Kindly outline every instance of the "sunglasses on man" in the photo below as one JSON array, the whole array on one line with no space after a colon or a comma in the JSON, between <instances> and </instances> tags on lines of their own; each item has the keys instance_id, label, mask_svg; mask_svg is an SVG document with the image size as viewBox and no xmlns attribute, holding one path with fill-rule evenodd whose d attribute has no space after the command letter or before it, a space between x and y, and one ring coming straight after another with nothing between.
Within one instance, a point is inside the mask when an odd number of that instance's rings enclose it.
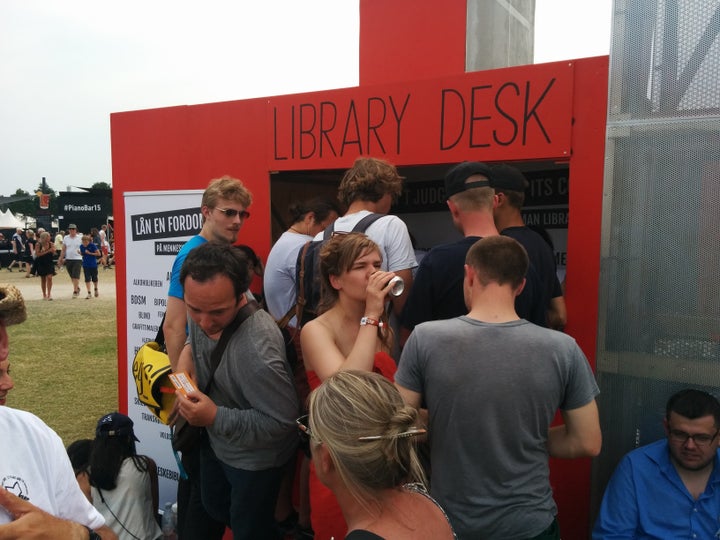
<instances>
[{"instance_id":1,"label":"sunglasses on man","mask_svg":"<svg viewBox=\"0 0 720 540\"><path fill-rule=\"evenodd\" d=\"M246 210L239 210L228 208L223 208L215 207L214 210L217 210L224 214L227 217L231 219L239 215L242 220L248 219L250 217L250 213Z\"/></svg>"}]
</instances>

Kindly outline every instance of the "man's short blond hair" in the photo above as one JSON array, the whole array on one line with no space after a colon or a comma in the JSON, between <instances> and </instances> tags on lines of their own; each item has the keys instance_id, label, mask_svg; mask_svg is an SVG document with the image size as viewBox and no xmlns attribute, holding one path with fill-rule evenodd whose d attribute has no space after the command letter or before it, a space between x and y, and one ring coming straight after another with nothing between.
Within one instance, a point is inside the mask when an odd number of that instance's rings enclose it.
<instances>
[{"instance_id":1,"label":"man's short blond hair","mask_svg":"<svg viewBox=\"0 0 720 540\"><path fill-rule=\"evenodd\" d=\"M495 191L492 187L476 187L454 194L449 199L457 206L458 210L466 212L480 211L484 210L492 213ZM465 182L469 182L474 177L469 177Z\"/></svg>"},{"instance_id":2,"label":"man's short blond hair","mask_svg":"<svg viewBox=\"0 0 720 540\"><path fill-rule=\"evenodd\" d=\"M211 180L203 194L201 205L211 208L215 208L219 200L223 199L235 202L241 204L244 208L248 208L252 202L252 195L244 185L241 180L225 175L219 178Z\"/></svg>"}]
</instances>

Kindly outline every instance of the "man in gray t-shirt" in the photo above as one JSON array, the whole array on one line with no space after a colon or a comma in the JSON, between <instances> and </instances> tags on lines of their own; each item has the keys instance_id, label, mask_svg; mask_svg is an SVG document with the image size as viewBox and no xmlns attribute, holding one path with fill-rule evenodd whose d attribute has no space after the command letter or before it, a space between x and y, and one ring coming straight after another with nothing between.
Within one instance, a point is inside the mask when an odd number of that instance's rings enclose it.
<instances>
[{"instance_id":1,"label":"man in gray t-shirt","mask_svg":"<svg viewBox=\"0 0 720 540\"><path fill-rule=\"evenodd\" d=\"M424 401L428 409L431 464L431 492L448 514L459 539L530 539L542 534L544 538L560 538L549 478L548 456L563 458L594 456L600 452L601 435L595 398L599 391L585 356L571 336L537 326L516 316L514 298L522 291L529 257L517 240L497 235L479 240L468 251L465 268L464 292L469 314L453 319L423 323L415 328L403 351L395 381L407 404L417 407ZM566 424L549 428L558 408Z\"/></svg>"}]
</instances>

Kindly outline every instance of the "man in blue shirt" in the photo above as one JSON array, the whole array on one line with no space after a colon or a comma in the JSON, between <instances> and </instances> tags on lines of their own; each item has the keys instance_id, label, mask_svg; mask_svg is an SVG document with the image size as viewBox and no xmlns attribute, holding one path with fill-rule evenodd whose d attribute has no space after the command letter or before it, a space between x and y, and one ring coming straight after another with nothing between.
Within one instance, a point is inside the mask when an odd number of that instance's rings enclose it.
<instances>
[{"instance_id":1,"label":"man in blue shirt","mask_svg":"<svg viewBox=\"0 0 720 540\"><path fill-rule=\"evenodd\" d=\"M211 181L202 196L201 207L203 218L203 225L199 234L188 240L178 253L173 264L168 295L167 307L163 328L167 350L171 365L175 368L181 351L185 344L187 316L182 286L179 279L180 270L187 255L191 250L208 241L232 244L236 242L240 229L249 215L247 209L252 201L252 195L240 180L226 176Z\"/></svg>"},{"instance_id":2,"label":"man in blue shirt","mask_svg":"<svg viewBox=\"0 0 720 540\"><path fill-rule=\"evenodd\" d=\"M720 421L720 404L716 398L705 392L693 389L685 389L671 396L667 404L664 425L667 438L634 450L626 455L617 467L606 489L597 521L593 533L593 539L672 539L717 538L720 534L720 475L718 456Z\"/></svg>"}]
</instances>

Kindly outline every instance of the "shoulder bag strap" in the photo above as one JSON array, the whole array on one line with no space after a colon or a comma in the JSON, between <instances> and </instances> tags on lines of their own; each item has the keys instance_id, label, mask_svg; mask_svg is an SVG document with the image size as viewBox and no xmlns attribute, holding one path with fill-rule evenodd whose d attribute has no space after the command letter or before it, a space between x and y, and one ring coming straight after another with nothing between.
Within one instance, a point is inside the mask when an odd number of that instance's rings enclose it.
<instances>
[{"instance_id":1,"label":"shoulder bag strap","mask_svg":"<svg viewBox=\"0 0 720 540\"><path fill-rule=\"evenodd\" d=\"M292 305L283 317L278 321L277 320L277 324L280 329L284 329L292 318L295 313L297 306L297 302Z\"/></svg>"},{"instance_id":2,"label":"shoulder bag strap","mask_svg":"<svg viewBox=\"0 0 720 540\"><path fill-rule=\"evenodd\" d=\"M208 394L213 381L214 374L218 367L225 349L230 339L240 325L256 311L260 309L256 300L250 300L246 305L241 308L233 321L223 331L217 345L211 354L210 363L210 373L209 378L203 393Z\"/></svg>"},{"instance_id":3,"label":"shoulder bag strap","mask_svg":"<svg viewBox=\"0 0 720 540\"><path fill-rule=\"evenodd\" d=\"M166 313L164 313L161 321L154 341L160 345L162 351L166 351L165 344L164 331L163 329Z\"/></svg>"}]
</instances>

